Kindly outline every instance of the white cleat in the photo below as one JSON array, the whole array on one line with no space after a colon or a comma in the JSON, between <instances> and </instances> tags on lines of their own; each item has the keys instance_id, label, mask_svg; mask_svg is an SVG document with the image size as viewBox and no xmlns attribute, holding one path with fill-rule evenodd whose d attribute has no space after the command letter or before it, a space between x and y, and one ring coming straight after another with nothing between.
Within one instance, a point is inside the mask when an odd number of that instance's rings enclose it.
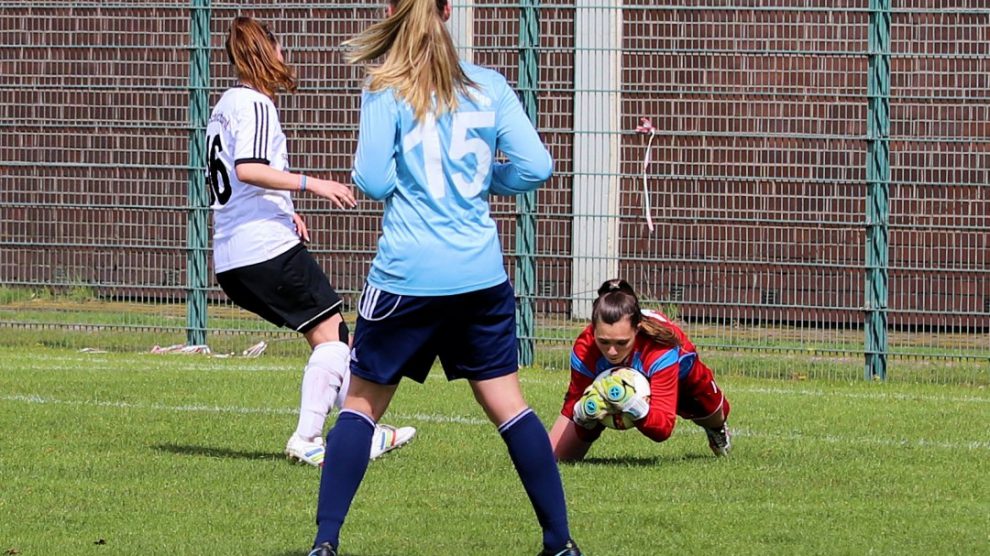
<instances>
[{"instance_id":1,"label":"white cleat","mask_svg":"<svg viewBox=\"0 0 990 556\"><path fill-rule=\"evenodd\" d=\"M374 460L386 453L407 444L416 434L416 429L412 427L395 427L388 425L383 425L379 424L376 427L372 440L370 455L370 459Z\"/></svg>"},{"instance_id":2,"label":"white cleat","mask_svg":"<svg viewBox=\"0 0 990 556\"><path fill-rule=\"evenodd\" d=\"M306 440L294 433L288 440L285 450L285 454L288 459L308 464L317 467L322 467L324 459L325 453L324 441L322 437L317 437L312 440Z\"/></svg>"}]
</instances>

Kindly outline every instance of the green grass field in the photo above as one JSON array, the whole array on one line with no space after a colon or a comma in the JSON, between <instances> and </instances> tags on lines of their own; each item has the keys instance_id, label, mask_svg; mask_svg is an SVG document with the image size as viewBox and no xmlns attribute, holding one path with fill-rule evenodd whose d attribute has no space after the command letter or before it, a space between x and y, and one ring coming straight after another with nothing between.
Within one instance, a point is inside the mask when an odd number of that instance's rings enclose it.
<instances>
[{"instance_id":1,"label":"green grass field","mask_svg":"<svg viewBox=\"0 0 990 556\"><path fill-rule=\"evenodd\" d=\"M976 386L757 379L731 375L720 380L732 403L735 450L731 458L715 460L698 428L681 420L669 442L655 445L634 432L607 432L584 463L561 465L575 538L590 556L681 554L987 554L990 539L990 390ZM218 358L195 355L105 354L39 347L0 347L0 554L190 554L303 555L311 544L319 471L284 461L280 451L295 422L302 357ZM413 444L372 463L342 534L343 553L351 556L496 554L533 556L540 548L536 520L499 439L462 382L448 383L436 372L425 385L403 384L385 422L419 427ZM522 374L526 396L548 426L555 419L567 374L527 368Z\"/></svg>"}]
</instances>

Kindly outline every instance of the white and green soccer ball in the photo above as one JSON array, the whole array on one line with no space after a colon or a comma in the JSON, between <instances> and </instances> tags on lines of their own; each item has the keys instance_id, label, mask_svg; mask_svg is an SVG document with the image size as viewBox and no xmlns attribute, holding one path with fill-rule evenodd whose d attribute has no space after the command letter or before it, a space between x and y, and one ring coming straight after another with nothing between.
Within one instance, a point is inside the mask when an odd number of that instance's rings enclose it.
<instances>
[{"instance_id":1,"label":"white and green soccer ball","mask_svg":"<svg viewBox=\"0 0 990 556\"><path fill-rule=\"evenodd\" d=\"M607 377L615 379L607 381L607 387L600 391L602 397L606 402L605 413L598 419L604 426L618 430L626 430L634 427L634 419L628 414L623 412L619 409L632 395L638 395L648 400L651 392L649 381L645 375L635 369L627 367L616 367L603 372L596 377L595 381Z\"/></svg>"}]
</instances>

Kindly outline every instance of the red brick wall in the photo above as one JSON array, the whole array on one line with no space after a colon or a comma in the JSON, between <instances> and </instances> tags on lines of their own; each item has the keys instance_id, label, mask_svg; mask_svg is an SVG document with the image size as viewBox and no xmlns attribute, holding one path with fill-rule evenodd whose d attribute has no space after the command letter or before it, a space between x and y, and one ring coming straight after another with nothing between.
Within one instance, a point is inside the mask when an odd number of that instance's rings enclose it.
<instances>
[{"instance_id":1,"label":"red brick wall","mask_svg":"<svg viewBox=\"0 0 990 556\"><path fill-rule=\"evenodd\" d=\"M790 2L762 2L785 9L703 9L689 0L663 6L641 0L629 2L623 16L621 137L620 271L650 297L678 304L684 318L861 323L864 290L868 41L867 0L830 2L831 9L793 9ZM182 1L148 7L0 8L0 168L0 282L8 284L90 283L109 293L181 298L185 275L188 101L189 14ZM987 321L990 137L990 41L987 11L929 14L939 3L917 1L892 14L890 301L894 325L933 321L985 327ZM379 16L375 8L268 8L249 12L272 23L301 79L300 92L278 99L295 167L347 181L354 144L361 72L344 64L338 44ZM540 10L539 128L554 155L557 173L539 194L537 291L540 312L564 313L569 309L572 229L574 8L564 1L544 1ZM379 231L380 204L363 200L355 211L341 212L306 196L297 203L314 233L314 248L335 284L347 293L359 292ZM518 10L482 7L475 10L475 61L501 69L514 83L518 76ZM231 10L213 9L210 105L231 81L221 47ZM661 132L654 144L648 182L656 232L645 228L641 176L646 138L632 133L640 116L649 116ZM493 203L508 253L515 252L514 201L499 199Z\"/></svg>"}]
</instances>

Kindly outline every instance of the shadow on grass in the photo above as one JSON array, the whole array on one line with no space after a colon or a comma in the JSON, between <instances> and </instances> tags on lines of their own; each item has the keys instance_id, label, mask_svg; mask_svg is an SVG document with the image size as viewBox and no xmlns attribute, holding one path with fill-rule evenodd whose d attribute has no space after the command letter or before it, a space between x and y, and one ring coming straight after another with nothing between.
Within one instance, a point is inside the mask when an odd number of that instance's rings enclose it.
<instances>
[{"instance_id":1,"label":"shadow on grass","mask_svg":"<svg viewBox=\"0 0 990 556\"><path fill-rule=\"evenodd\" d=\"M694 461L699 460L712 460L713 456L706 454L684 454L676 457L666 456L655 456L647 457L635 456L613 457L592 457L577 461L566 461L560 462L560 465L570 466L581 465L610 466L649 467L653 467L665 464L674 464Z\"/></svg>"},{"instance_id":2,"label":"shadow on grass","mask_svg":"<svg viewBox=\"0 0 990 556\"><path fill-rule=\"evenodd\" d=\"M243 451L204 446L194 446L170 444L158 444L151 447L156 450L181 455L237 459L266 460L277 460L285 458L284 454L280 453L253 451Z\"/></svg>"}]
</instances>

